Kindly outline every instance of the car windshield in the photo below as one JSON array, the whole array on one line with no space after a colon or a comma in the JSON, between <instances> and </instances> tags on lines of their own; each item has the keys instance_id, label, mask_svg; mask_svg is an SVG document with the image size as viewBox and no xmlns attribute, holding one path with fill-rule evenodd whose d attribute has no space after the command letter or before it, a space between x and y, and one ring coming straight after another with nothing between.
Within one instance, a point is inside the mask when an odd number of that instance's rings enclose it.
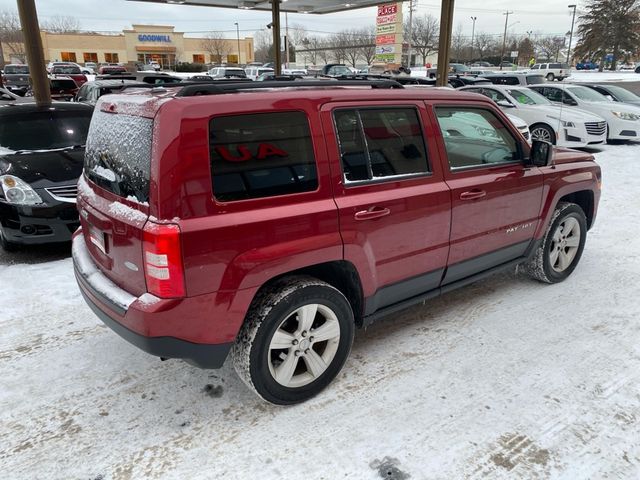
<instances>
[{"instance_id":1,"label":"car windshield","mask_svg":"<svg viewBox=\"0 0 640 480\"><path fill-rule=\"evenodd\" d=\"M6 74L29 74L29 67L26 65L9 65L5 67L4 72Z\"/></svg>"},{"instance_id":2,"label":"car windshield","mask_svg":"<svg viewBox=\"0 0 640 480\"><path fill-rule=\"evenodd\" d=\"M450 67L455 69L458 72L465 72L470 70L468 67L462 64L451 64Z\"/></svg>"},{"instance_id":3,"label":"car windshield","mask_svg":"<svg viewBox=\"0 0 640 480\"><path fill-rule=\"evenodd\" d=\"M53 72L57 74L80 74L81 72L79 68L74 66L58 66L54 67Z\"/></svg>"},{"instance_id":4,"label":"car windshield","mask_svg":"<svg viewBox=\"0 0 640 480\"><path fill-rule=\"evenodd\" d=\"M15 151L22 150L44 150L68 147L85 144L92 113L91 109L77 111L67 111L49 110L25 113L9 117L0 122L0 145Z\"/></svg>"},{"instance_id":5,"label":"car windshield","mask_svg":"<svg viewBox=\"0 0 640 480\"><path fill-rule=\"evenodd\" d=\"M574 86L566 88L567 90L581 100L589 102L611 102L605 96L587 87L579 86Z\"/></svg>"},{"instance_id":6,"label":"car windshield","mask_svg":"<svg viewBox=\"0 0 640 480\"><path fill-rule=\"evenodd\" d=\"M640 101L640 97L632 92L622 87L611 85L613 86L607 86L607 90L611 92L619 101L626 102L626 101L631 102L636 102Z\"/></svg>"},{"instance_id":7,"label":"car windshield","mask_svg":"<svg viewBox=\"0 0 640 480\"><path fill-rule=\"evenodd\" d=\"M529 89L510 89L506 91L519 103L525 105L546 105L551 104L545 97L534 91Z\"/></svg>"}]
</instances>

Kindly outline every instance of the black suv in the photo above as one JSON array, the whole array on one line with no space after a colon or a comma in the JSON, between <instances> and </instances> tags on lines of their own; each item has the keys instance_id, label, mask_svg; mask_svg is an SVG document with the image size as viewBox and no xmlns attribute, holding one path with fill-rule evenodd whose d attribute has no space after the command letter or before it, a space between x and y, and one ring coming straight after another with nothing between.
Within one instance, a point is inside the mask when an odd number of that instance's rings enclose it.
<instances>
[{"instance_id":1,"label":"black suv","mask_svg":"<svg viewBox=\"0 0 640 480\"><path fill-rule=\"evenodd\" d=\"M85 103L94 106L100 97L107 94L118 93L129 88L152 88L151 84L133 80L123 80L98 80L85 83L79 90L75 98L75 101Z\"/></svg>"},{"instance_id":2,"label":"black suv","mask_svg":"<svg viewBox=\"0 0 640 480\"><path fill-rule=\"evenodd\" d=\"M76 206L77 182L82 172L84 156L84 147L93 110L90 106L76 103L53 102L50 106L40 107L33 103L0 106L0 245L6 250L11 250L20 244L38 244L69 241L79 222Z\"/></svg>"}]
</instances>

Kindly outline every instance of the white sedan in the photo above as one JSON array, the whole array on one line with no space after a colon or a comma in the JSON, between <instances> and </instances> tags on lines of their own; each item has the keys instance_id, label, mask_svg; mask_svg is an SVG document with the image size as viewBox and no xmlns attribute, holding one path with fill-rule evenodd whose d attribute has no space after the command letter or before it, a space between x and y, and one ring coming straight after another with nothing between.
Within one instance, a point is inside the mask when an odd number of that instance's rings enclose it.
<instances>
[{"instance_id":1,"label":"white sedan","mask_svg":"<svg viewBox=\"0 0 640 480\"><path fill-rule=\"evenodd\" d=\"M495 101L505 113L513 114L525 120L530 128L532 139L548 141L559 146L577 148L606 143L606 121L601 117L592 113L574 108L569 108L552 104L549 100L527 87L503 85L484 85L480 86L464 87L460 89L469 92L481 93Z\"/></svg>"},{"instance_id":2,"label":"white sedan","mask_svg":"<svg viewBox=\"0 0 640 480\"><path fill-rule=\"evenodd\" d=\"M608 128L607 140L640 140L640 107L614 102L594 90L587 87L576 85L567 85L551 86L546 84L530 86L532 89L543 95L552 102L567 106L574 107L597 114L606 120Z\"/></svg>"}]
</instances>

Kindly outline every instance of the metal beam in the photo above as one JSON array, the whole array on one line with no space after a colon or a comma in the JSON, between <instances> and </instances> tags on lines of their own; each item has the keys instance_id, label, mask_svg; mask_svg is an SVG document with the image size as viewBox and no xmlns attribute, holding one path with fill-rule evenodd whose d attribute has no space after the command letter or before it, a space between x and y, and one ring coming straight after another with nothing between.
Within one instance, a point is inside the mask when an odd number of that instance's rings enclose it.
<instances>
[{"instance_id":1,"label":"metal beam","mask_svg":"<svg viewBox=\"0 0 640 480\"><path fill-rule=\"evenodd\" d=\"M453 22L454 0L442 0L440 34L439 40L437 73L436 86L446 86L448 83L448 77L451 41L452 36Z\"/></svg>"},{"instance_id":2,"label":"metal beam","mask_svg":"<svg viewBox=\"0 0 640 480\"><path fill-rule=\"evenodd\" d=\"M34 0L17 0L18 11L23 32L25 47L34 94L37 105L44 106L51 104L50 84L45 67L45 62L42 43L36 9Z\"/></svg>"},{"instance_id":3,"label":"metal beam","mask_svg":"<svg viewBox=\"0 0 640 480\"><path fill-rule=\"evenodd\" d=\"M272 22L273 38L273 42L275 57L275 62L274 69L276 75L281 75L281 62L280 19L280 0L272 0Z\"/></svg>"}]
</instances>

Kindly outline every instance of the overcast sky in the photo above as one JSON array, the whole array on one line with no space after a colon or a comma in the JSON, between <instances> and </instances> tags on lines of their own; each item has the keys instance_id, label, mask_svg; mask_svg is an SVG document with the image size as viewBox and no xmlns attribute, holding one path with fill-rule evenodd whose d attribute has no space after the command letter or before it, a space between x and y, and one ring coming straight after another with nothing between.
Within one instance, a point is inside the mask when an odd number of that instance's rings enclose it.
<instances>
[{"instance_id":1,"label":"overcast sky","mask_svg":"<svg viewBox=\"0 0 640 480\"><path fill-rule=\"evenodd\" d=\"M212 31L225 31L229 37L235 37L235 22L239 22L241 36L252 36L256 30L263 29L270 20L270 13L252 11L147 3L124 0L36 0L40 21L56 15L67 15L77 17L83 29L102 31L120 31L134 23L174 25L177 31L189 32L191 36L200 36ZM472 22L470 17L477 17L476 31L499 35L503 33L505 16L501 14L507 10L514 12L509 18L510 33L523 34L528 31L550 34L564 35L571 28L571 16L567 4L576 2L557 0L456 0L454 26L461 25L465 34L470 36ZM306 27L310 33L332 33L343 29L371 25L375 23L376 9L370 8L336 14L320 15L289 14L289 24L300 24ZM417 0L417 14L429 13L439 17L440 0ZM0 10L16 10L16 0L0 0ZM578 5L585 5L583 0Z\"/></svg>"}]
</instances>

